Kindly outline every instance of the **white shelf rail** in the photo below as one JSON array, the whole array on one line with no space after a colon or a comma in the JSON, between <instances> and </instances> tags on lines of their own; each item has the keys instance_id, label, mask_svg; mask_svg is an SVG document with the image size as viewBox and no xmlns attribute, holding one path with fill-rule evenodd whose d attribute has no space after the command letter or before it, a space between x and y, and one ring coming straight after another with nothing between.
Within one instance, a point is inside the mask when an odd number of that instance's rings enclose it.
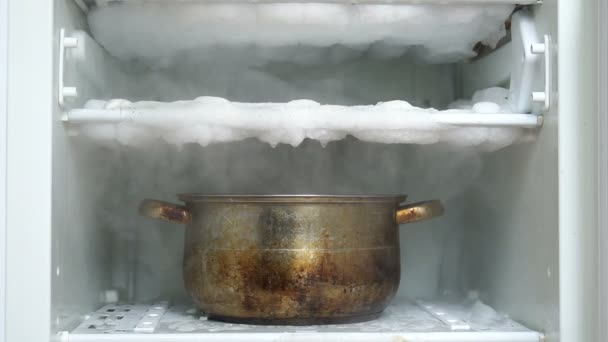
<instances>
[{"instance_id":1,"label":"white shelf rail","mask_svg":"<svg viewBox=\"0 0 608 342\"><path fill-rule=\"evenodd\" d=\"M467 4L516 4L523 5L542 4L543 0L315 0L314 3L339 3L362 4L415 4L419 5L430 4L442 5ZM112 2L134 2L138 3L149 2L170 2L166 0L80 0L74 0L82 9L98 6L102 6ZM193 0L193 1L209 3L265 3L306 3L312 1L306 0Z\"/></svg>"},{"instance_id":2,"label":"white shelf rail","mask_svg":"<svg viewBox=\"0 0 608 342\"><path fill-rule=\"evenodd\" d=\"M427 114L438 124L457 126L486 127L516 127L533 129L542 126L544 117L532 114L492 114L468 113L464 112L454 113L440 112L435 114ZM129 123L146 125L151 123L156 124L158 121L158 116L154 115L153 117L147 116L145 111L117 109L74 109L67 112L63 117L63 121L75 124L98 123ZM200 121L209 122L202 117ZM383 129L382 127L375 127L378 129ZM383 127L387 130L391 127Z\"/></svg>"}]
</instances>

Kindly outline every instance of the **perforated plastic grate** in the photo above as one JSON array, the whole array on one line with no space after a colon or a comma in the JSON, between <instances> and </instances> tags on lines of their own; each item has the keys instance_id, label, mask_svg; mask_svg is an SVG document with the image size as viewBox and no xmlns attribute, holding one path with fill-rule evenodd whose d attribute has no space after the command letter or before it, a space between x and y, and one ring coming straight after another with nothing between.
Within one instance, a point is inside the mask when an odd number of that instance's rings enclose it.
<instances>
[{"instance_id":1,"label":"perforated plastic grate","mask_svg":"<svg viewBox=\"0 0 608 342\"><path fill-rule=\"evenodd\" d=\"M170 334L172 341L206 339L231 341L242 340L247 333L249 338L260 340L271 340L291 334L295 337L306 333L311 339L336 337L353 336L358 340L393 341L398 337L411 341L464 341L462 337L469 341L536 342L541 340L542 335L528 329L482 304L467 305L443 302L413 302L398 300L388 307L380 318L373 321L353 324L297 327L293 326L260 326L226 323L207 320L206 316L193 308L178 306L168 307L166 302L151 305L135 304L116 304L106 305L88 316L79 327L69 334L69 341L107 341L107 334L116 335L116 341L121 340L121 334L130 341L152 341L156 339L166 341Z\"/></svg>"}]
</instances>

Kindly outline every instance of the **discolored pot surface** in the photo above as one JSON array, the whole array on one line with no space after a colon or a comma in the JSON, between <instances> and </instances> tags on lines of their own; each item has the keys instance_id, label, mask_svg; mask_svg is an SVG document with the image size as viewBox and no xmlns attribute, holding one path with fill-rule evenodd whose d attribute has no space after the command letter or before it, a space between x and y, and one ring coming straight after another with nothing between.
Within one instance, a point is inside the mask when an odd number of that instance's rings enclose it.
<instances>
[{"instance_id":1,"label":"discolored pot surface","mask_svg":"<svg viewBox=\"0 0 608 342\"><path fill-rule=\"evenodd\" d=\"M400 261L398 221L408 222L440 215L443 208L437 200L398 208L405 196L316 196L312 195L276 196L206 196L193 194L178 196L186 203L185 207L149 200L143 202L141 211L148 216L187 224L183 265L185 286L197 305L209 314L210 318L227 321L260 324L318 324L351 322L371 319L378 316L394 296L399 286L400 274Z\"/></svg>"}]
</instances>

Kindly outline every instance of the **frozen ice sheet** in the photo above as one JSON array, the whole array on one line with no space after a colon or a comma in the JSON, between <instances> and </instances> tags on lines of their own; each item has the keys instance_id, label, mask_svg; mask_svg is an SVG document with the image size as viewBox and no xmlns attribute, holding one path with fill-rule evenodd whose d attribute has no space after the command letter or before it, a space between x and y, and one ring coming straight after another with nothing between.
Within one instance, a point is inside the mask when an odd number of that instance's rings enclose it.
<instances>
[{"instance_id":1,"label":"frozen ice sheet","mask_svg":"<svg viewBox=\"0 0 608 342\"><path fill-rule=\"evenodd\" d=\"M458 101L453 104L454 109L442 111L415 107L404 101L393 101L364 106L323 105L310 100L299 100L286 103L238 103L215 97L202 97L189 101L179 101L170 103L146 101L132 103L128 101L117 99L108 101L92 100L87 103L85 111L79 111L80 115L92 115L96 120L79 122L74 131L101 142L118 142L124 145L138 146L157 139L161 139L172 145L180 146L190 143L197 143L203 146L215 143L239 141L249 138L255 138L275 146L281 143L297 146L306 138L316 140L324 145L350 135L366 142L389 143L426 144L442 142L460 146L478 146L485 150L495 150L511 144L527 136L528 130L520 127L465 127L446 124L446 116L472 113L487 116L510 112L506 89L492 88L477 93L471 101Z\"/></svg>"},{"instance_id":2,"label":"frozen ice sheet","mask_svg":"<svg viewBox=\"0 0 608 342\"><path fill-rule=\"evenodd\" d=\"M203 55L208 50L220 46L243 47L247 53L252 54L251 46L264 47L263 53L268 60L302 61L302 47L306 47L305 63L324 63L333 58L330 54L314 52L315 48L323 48L339 45L346 46L354 51L371 50L370 56L380 58L390 58L409 53L421 60L432 62L450 62L474 56L473 47L479 42L493 47L505 34L505 23L515 6L492 3L484 4L452 5L417 5L314 3L212 3L188 1L175 1L167 2L142 0L126 2L112 2L95 8L89 13L88 20L92 34L111 54L124 60L135 59L158 61L193 51Z\"/></svg>"}]
</instances>

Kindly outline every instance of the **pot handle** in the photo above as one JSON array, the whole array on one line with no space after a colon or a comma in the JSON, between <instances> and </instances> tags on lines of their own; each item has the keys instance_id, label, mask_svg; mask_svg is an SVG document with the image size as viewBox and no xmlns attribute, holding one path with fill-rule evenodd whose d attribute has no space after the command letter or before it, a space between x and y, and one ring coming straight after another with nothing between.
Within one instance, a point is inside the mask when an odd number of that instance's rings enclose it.
<instances>
[{"instance_id":1,"label":"pot handle","mask_svg":"<svg viewBox=\"0 0 608 342\"><path fill-rule=\"evenodd\" d=\"M191 214L188 209L184 206L151 199L145 199L140 203L139 210L140 214L151 218L173 223L187 224L191 222Z\"/></svg>"},{"instance_id":2,"label":"pot handle","mask_svg":"<svg viewBox=\"0 0 608 342\"><path fill-rule=\"evenodd\" d=\"M429 219L435 217L441 216L444 212L444 208L440 200L430 200L421 202L404 205L398 207L396 213L396 220L398 224L401 224L414 222Z\"/></svg>"}]
</instances>

